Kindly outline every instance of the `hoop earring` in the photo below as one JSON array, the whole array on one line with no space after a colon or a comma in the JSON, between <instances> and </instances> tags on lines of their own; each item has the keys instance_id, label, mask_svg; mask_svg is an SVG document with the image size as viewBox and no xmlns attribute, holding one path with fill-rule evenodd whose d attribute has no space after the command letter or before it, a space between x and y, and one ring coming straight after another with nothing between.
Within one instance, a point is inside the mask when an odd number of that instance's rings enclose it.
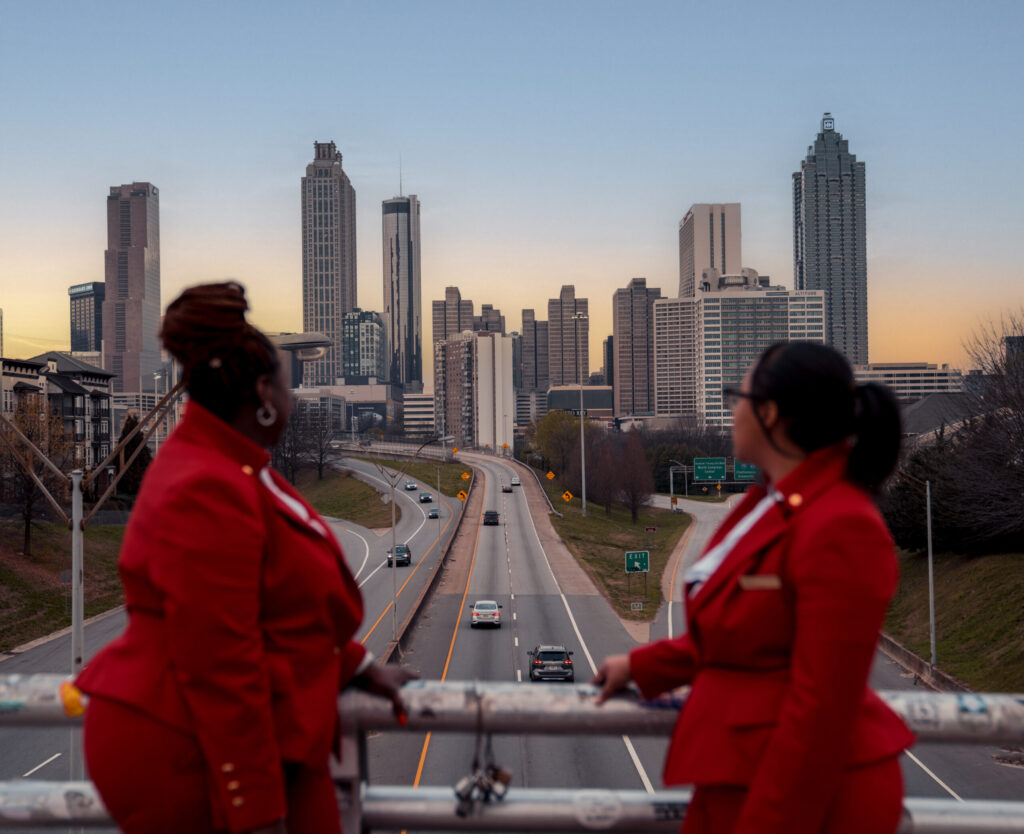
<instances>
[{"instance_id":1,"label":"hoop earring","mask_svg":"<svg viewBox=\"0 0 1024 834\"><path fill-rule=\"evenodd\" d=\"M269 427L273 425L277 420L278 415L276 409L271 402L266 401L257 409L256 418L260 426Z\"/></svg>"}]
</instances>

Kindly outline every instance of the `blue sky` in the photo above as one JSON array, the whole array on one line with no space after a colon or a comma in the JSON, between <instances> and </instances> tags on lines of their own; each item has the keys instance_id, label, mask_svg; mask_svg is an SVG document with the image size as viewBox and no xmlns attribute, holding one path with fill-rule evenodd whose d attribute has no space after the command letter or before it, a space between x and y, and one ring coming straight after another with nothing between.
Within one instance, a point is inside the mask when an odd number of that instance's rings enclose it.
<instances>
[{"instance_id":1,"label":"blue sky","mask_svg":"<svg viewBox=\"0 0 1024 834\"><path fill-rule=\"evenodd\" d=\"M523 306L546 315L546 302L567 282L591 300L592 365L599 366L599 342L611 332L611 294L637 275L672 295L678 282L677 225L694 202L741 202L744 264L792 286L792 178L827 109L867 170L870 359L963 363L962 342L980 323L1024 304L1022 115L1019 46L1024 3L815 3L577 2L93 3L16 4L2 0L0 42L0 293L8 356L68 344L67 286L103 277L106 193L111 185L149 179L161 189L163 304L189 283L233 277L248 285L255 323L269 330L300 330L299 182L316 141L336 141L357 192L359 305L372 310L381 306L380 201L398 193L400 158L404 190L422 199L424 322L429 340L429 304L453 284L477 304L494 303L517 330Z\"/></svg>"}]
</instances>

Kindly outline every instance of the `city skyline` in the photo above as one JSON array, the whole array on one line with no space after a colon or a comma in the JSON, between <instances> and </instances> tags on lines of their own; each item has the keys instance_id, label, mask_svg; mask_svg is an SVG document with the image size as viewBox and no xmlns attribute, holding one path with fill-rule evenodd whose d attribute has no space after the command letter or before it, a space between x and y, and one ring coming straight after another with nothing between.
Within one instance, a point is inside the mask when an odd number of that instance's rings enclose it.
<instances>
[{"instance_id":1,"label":"city skyline","mask_svg":"<svg viewBox=\"0 0 1024 834\"><path fill-rule=\"evenodd\" d=\"M1023 164L997 149L999 135L1016 136L1024 115L1006 105L1024 75L1012 56L1024 9L1013 3L991 3L975 16L953 3L863 4L856 15L741 3L742 14L653 2L623 11L612 3L521 10L399 3L390 8L323 7L317 21L328 28L342 21L353 36L344 52L310 44L303 13L256 7L241 30L233 3L214 9L187 2L173 11L132 7L116 14L58 3L55 15L26 5L10 9L0 45L5 152L0 173L0 291L6 354L23 357L70 345L67 287L103 279L104 197L111 183L149 181L161 186L162 302L193 283L234 278L247 286L255 324L268 331L302 330L301 235L295 183L314 141L335 141L358 194L359 307L381 311L379 202L405 190L423 199L422 304L443 298L447 285L503 311L508 330L519 330L522 308L542 311L554 288L568 283L590 301L589 364L600 366L600 345L612 331L612 294L638 275L669 293L678 281L678 225L690 204L741 203L745 262L791 289L793 276L791 177L827 110L867 167L867 240L871 362L924 361L966 366L961 343L982 323L1022 304L1020 282ZM146 68L125 75L118 54L96 49L96 44L128 39L147 31ZM331 96L309 96L308 79L320 73L339 80ZM405 86L408 106L396 109L382 92L395 82ZM245 142L244 177L222 151ZM126 96L138 104L132 123L118 119ZM820 50L788 50L793 39L822 45ZM756 64L723 60L730 54L756 54ZM700 39L678 36L683 30L709 33ZM427 314L422 341L432 343Z\"/></svg>"}]
</instances>

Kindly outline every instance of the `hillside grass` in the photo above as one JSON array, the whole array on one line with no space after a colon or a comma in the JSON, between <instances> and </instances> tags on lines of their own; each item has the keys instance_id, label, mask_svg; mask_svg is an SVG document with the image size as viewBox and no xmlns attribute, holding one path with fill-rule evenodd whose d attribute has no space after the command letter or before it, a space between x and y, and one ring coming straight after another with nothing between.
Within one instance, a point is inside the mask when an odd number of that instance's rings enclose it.
<instances>
[{"instance_id":1,"label":"hillside grass","mask_svg":"<svg viewBox=\"0 0 1024 834\"><path fill-rule=\"evenodd\" d=\"M381 494L372 487L355 477L350 472L331 469L324 469L324 478L318 481L315 468L301 470L296 476L296 488L321 515L345 520L370 529L391 528L391 508L381 500ZM396 522L401 520L401 506L396 504Z\"/></svg>"},{"instance_id":2,"label":"hillside grass","mask_svg":"<svg viewBox=\"0 0 1024 834\"><path fill-rule=\"evenodd\" d=\"M561 497L565 489L556 480L548 480L542 473L540 480L556 510L562 514L562 518L552 516L553 526L577 560L591 576L621 618L647 622L654 618L662 602L661 579L670 555L692 521L687 514L649 507L640 508L637 524L633 525L629 510L616 505L608 516L603 507L588 501L587 516L583 518L581 497L575 495L568 503ZM625 573L625 551L649 550L650 573L645 575ZM635 602L643 603L642 611L633 611L630 605ZM658 531L649 533L644 530L648 526L656 527Z\"/></svg>"},{"instance_id":3,"label":"hillside grass","mask_svg":"<svg viewBox=\"0 0 1024 834\"><path fill-rule=\"evenodd\" d=\"M937 666L978 691L1024 692L1024 552L968 557L945 553L934 556L934 570ZM899 588L891 604L885 625L886 632L927 661L930 657L927 555L901 552L900 556L901 578Z\"/></svg>"},{"instance_id":4,"label":"hillside grass","mask_svg":"<svg viewBox=\"0 0 1024 834\"><path fill-rule=\"evenodd\" d=\"M31 553L27 558L21 551L22 529L21 522L0 522L0 651L5 651L71 625L70 583L61 581L61 572L71 570L71 534L66 525L52 522L33 523ZM85 617L90 617L115 607L124 601L117 569L117 558L124 530L124 525L87 526L84 536L84 583Z\"/></svg>"}]
</instances>

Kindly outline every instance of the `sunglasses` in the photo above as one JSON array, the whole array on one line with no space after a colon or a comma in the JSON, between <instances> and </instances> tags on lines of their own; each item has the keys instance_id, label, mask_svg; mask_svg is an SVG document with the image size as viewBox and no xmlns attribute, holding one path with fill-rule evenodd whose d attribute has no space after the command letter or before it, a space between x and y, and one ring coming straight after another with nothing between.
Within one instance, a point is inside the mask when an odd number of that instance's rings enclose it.
<instances>
[{"instance_id":1,"label":"sunglasses","mask_svg":"<svg viewBox=\"0 0 1024 834\"><path fill-rule=\"evenodd\" d=\"M745 399L754 402L758 402L763 401L763 398L743 391L737 388L723 388L723 394L728 408L733 409L737 406L740 400Z\"/></svg>"}]
</instances>

